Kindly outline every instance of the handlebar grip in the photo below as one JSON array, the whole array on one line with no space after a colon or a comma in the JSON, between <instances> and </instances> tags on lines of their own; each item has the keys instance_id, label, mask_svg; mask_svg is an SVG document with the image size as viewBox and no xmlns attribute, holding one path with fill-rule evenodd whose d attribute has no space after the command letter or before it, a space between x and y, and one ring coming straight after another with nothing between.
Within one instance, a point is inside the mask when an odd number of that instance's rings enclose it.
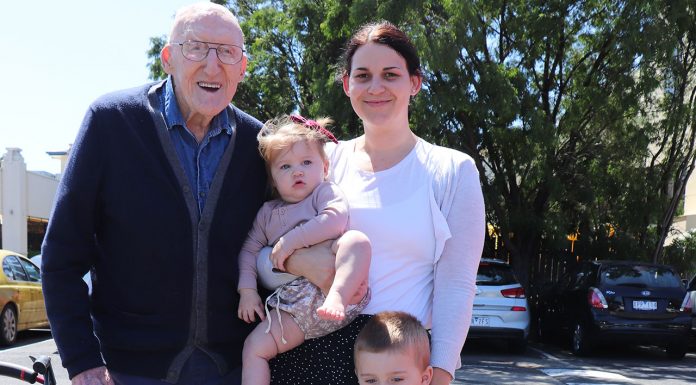
<instances>
[{"instance_id":1,"label":"handlebar grip","mask_svg":"<svg viewBox=\"0 0 696 385\"><path fill-rule=\"evenodd\" d=\"M38 373L45 375L50 367L51 365L51 358L48 356L40 356L35 359L35 360L33 364L33 370Z\"/></svg>"},{"instance_id":2,"label":"handlebar grip","mask_svg":"<svg viewBox=\"0 0 696 385\"><path fill-rule=\"evenodd\" d=\"M30 383L35 383L38 376L39 375L35 372L32 373L30 369L22 366L6 362L0 362L0 376L6 376L24 381Z\"/></svg>"}]
</instances>

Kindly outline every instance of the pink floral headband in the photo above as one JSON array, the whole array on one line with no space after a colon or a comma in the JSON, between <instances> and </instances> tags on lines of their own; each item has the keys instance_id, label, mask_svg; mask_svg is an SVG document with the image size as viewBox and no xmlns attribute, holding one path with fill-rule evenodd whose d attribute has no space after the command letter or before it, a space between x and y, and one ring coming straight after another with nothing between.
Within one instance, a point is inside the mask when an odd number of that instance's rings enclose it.
<instances>
[{"instance_id":1,"label":"pink floral headband","mask_svg":"<svg viewBox=\"0 0 696 385\"><path fill-rule=\"evenodd\" d=\"M334 143L338 143L338 141L332 133L317 122L313 120L304 118L301 115L293 114L288 117L294 122L303 125L321 133Z\"/></svg>"}]
</instances>

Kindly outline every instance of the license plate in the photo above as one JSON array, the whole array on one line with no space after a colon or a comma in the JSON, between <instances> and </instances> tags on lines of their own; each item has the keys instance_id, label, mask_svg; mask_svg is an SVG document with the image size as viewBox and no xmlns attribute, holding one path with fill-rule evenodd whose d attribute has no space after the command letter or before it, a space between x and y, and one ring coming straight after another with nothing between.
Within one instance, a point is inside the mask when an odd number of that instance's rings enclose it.
<instances>
[{"instance_id":1,"label":"license plate","mask_svg":"<svg viewBox=\"0 0 696 385\"><path fill-rule=\"evenodd\" d=\"M650 311L657 310L657 302L655 301L650 301L634 300L633 303L633 309L636 310Z\"/></svg>"},{"instance_id":2,"label":"license plate","mask_svg":"<svg viewBox=\"0 0 696 385\"><path fill-rule=\"evenodd\" d=\"M490 321L489 317L479 317L474 316L472 319L471 326L485 327L489 327L490 325Z\"/></svg>"}]
</instances>

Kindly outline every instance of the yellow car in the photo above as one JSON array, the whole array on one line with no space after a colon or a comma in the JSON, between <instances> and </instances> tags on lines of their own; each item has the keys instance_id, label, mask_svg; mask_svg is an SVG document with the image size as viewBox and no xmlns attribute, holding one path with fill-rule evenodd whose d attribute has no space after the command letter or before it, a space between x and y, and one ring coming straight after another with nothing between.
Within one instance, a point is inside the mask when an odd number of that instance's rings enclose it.
<instances>
[{"instance_id":1,"label":"yellow car","mask_svg":"<svg viewBox=\"0 0 696 385\"><path fill-rule=\"evenodd\" d=\"M0 345L9 345L15 342L18 331L34 328L44 328L49 326L45 307L39 268L22 255L8 250L0 250L0 262L2 269L0 276L0 330Z\"/></svg>"}]
</instances>

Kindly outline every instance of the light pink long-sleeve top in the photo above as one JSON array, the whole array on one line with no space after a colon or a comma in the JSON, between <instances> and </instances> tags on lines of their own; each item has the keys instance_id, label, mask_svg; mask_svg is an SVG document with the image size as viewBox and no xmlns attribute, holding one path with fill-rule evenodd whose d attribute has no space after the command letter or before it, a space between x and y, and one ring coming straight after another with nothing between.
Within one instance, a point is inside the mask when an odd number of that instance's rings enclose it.
<instances>
[{"instance_id":1,"label":"light pink long-sleeve top","mask_svg":"<svg viewBox=\"0 0 696 385\"><path fill-rule=\"evenodd\" d=\"M324 182L315 188L311 195L297 203L288 203L278 199L266 202L258 212L252 227L239 255L239 278L238 289L247 288L257 289L257 258L261 249L266 246L272 246L283 236L283 247L289 252L301 248L310 246L329 239L336 239L345 232L349 223L348 204L343 194L338 186L330 182Z\"/></svg>"}]
</instances>

